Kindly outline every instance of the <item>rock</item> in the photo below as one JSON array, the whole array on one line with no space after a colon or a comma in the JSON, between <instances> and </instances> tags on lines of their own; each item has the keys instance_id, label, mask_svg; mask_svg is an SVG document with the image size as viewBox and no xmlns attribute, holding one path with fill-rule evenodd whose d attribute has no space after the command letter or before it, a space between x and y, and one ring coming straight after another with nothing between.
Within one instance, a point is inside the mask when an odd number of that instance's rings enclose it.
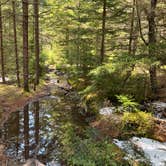
<instances>
[{"instance_id":1,"label":"rock","mask_svg":"<svg viewBox=\"0 0 166 166\"><path fill-rule=\"evenodd\" d=\"M140 163L136 165L139 165L141 162L144 166L145 163L149 163L149 161L147 161L147 160L144 156L137 152L135 148L133 147L132 143L128 140L121 141L117 139L113 139L115 140L113 141L118 147L124 151L126 155L125 155L124 159L129 161L133 164L131 165L134 165L134 163Z\"/></svg>"},{"instance_id":2,"label":"rock","mask_svg":"<svg viewBox=\"0 0 166 166\"><path fill-rule=\"evenodd\" d=\"M155 116L155 117L163 119L166 119L166 103L164 102L156 101L154 102L149 104L150 109L151 109Z\"/></svg>"},{"instance_id":3,"label":"rock","mask_svg":"<svg viewBox=\"0 0 166 166\"><path fill-rule=\"evenodd\" d=\"M137 146L137 149L142 151L143 152L145 157L149 159L153 166L166 166L166 143L162 143L151 139L145 138L141 138L133 137L131 140L132 143Z\"/></svg>"},{"instance_id":4,"label":"rock","mask_svg":"<svg viewBox=\"0 0 166 166\"><path fill-rule=\"evenodd\" d=\"M154 128L153 137L158 140L164 142L166 142L166 120L162 119L159 119L155 118L154 120L155 124Z\"/></svg>"},{"instance_id":5,"label":"rock","mask_svg":"<svg viewBox=\"0 0 166 166\"><path fill-rule=\"evenodd\" d=\"M34 159L31 159L27 160L27 162L22 166L46 166L37 160L35 159Z\"/></svg>"},{"instance_id":6,"label":"rock","mask_svg":"<svg viewBox=\"0 0 166 166\"><path fill-rule=\"evenodd\" d=\"M115 112L115 107L106 107L101 109L100 108L99 113L102 115L108 116L111 115Z\"/></svg>"},{"instance_id":7,"label":"rock","mask_svg":"<svg viewBox=\"0 0 166 166\"><path fill-rule=\"evenodd\" d=\"M101 132L102 135L111 137L112 138L116 138L120 136L121 134L121 125L122 127L121 120L122 122L121 117L120 115L112 114L110 115L112 116L106 116L105 118L105 116L99 120L95 121L91 123L91 126L97 129Z\"/></svg>"},{"instance_id":8,"label":"rock","mask_svg":"<svg viewBox=\"0 0 166 166\"><path fill-rule=\"evenodd\" d=\"M129 157L134 157L137 159L142 160L143 155L145 160L149 160L152 166L166 166L166 141L165 143L161 143L161 142L146 138L142 138L134 137L127 141L124 141L114 140L114 143L126 152ZM141 154L141 157L138 156Z\"/></svg>"}]
</instances>

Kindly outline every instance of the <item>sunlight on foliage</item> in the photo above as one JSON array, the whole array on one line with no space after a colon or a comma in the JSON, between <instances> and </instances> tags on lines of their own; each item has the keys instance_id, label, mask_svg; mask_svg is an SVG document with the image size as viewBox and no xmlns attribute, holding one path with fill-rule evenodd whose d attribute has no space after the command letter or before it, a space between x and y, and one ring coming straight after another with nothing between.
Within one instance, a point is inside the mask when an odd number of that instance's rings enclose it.
<instances>
[{"instance_id":1,"label":"sunlight on foliage","mask_svg":"<svg viewBox=\"0 0 166 166\"><path fill-rule=\"evenodd\" d=\"M149 113L144 112L140 111L139 112L133 113L129 112L125 112L122 119L123 129L123 130L127 132L131 132L131 134L136 135L146 136L152 131L153 127L153 119L151 114Z\"/></svg>"},{"instance_id":2,"label":"sunlight on foliage","mask_svg":"<svg viewBox=\"0 0 166 166\"><path fill-rule=\"evenodd\" d=\"M123 111L135 112L139 111L138 108L139 104L136 102L134 100L131 96L120 95L116 95L116 96L118 100L122 105L123 107Z\"/></svg>"}]
</instances>

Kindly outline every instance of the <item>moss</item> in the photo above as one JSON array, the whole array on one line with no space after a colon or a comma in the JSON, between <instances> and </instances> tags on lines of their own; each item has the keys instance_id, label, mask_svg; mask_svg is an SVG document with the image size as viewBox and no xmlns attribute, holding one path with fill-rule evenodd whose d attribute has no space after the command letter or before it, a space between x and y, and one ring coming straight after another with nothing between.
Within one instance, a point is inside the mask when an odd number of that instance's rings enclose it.
<instances>
[{"instance_id":1,"label":"moss","mask_svg":"<svg viewBox=\"0 0 166 166\"><path fill-rule=\"evenodd\" d=\"M122 119L122 129L124 132L124 133L128 135L129 134L133 135L148 136L151 134L154 124L154 121L152 115L149 113L144 112L140 111L138 112L133 113L129 112L125 112Z\"/></svg>"}]
</instances>

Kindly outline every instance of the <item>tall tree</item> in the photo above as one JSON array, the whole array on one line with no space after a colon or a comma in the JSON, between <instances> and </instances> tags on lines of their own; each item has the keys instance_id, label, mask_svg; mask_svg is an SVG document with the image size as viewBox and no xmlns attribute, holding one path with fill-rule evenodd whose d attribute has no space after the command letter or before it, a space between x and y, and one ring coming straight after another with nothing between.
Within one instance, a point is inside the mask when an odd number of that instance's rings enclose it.
<instances>
[{"instance_id":1,"label":"tall tree","mask_svg":"<svg viewBox=\"0 0 166 166\"><path fill-rule=\"evenodd\" d=\"M35 88L39 83L39 76L40 72L39 68L40 70L39 63L39 56L40 52L39 45L39 2L38 0L34 0L34 21L35 37L35 56L36 60L35 65L35 71L36 75L35 80Z\"/></svg>"},{"instance_id":2,"label":"tall tree","mask_svg":"<svg viewBox=\"0 0 166 166\"><path fill-rule=\"evenodd\" d=\"M28 68L29 64L28 49L28 0L22 0L23 16L23 71L24 85L24 89L25 91L29 91L29 66Z\"/></svg>"},{"instance_id":3,"label":"tall tree","mask_svg":"<svg viewBox=\"0 0 166 166\"><path fill-rule=\"evenodd\" d=\"M102 33L101 48L101 55L100 59L101 57L100 63L103 63L104 58L105 54L105 41L106 27L106 10L107 0L103 0L103 8L102 23Z\"/></svg>"},{"instance_id":4,"label":"tall tree","mask_svg":"<svg viewBox=\"0 0 166 166\"><path fill-rule=\"evenodd\" d=\"M133 35L134 31L134 27L135 13L135 0L133 0L132 10L131 21L130 33L129 42L129 55L133 54L132 53L132 49L133 51L132 47L133 39L134 33Z\"/></svg>"},{"instance_id":5,"label":"tall tree","mask_svg":"<svg viewBox=\"0 0 166 166\"><path fill-rule=\"evenodd\" d=\"M18 87L20 87L20 76L19 65L18 52L17 41L17 37L16 22L16 16L15 5L15 1L14 0L12 1L13 13L13 25L14 37L14 41L15 55L16 68L16 72L17 82Z\"/></svg>"},{"instance_id":6,"label":"tall tree","mask_svg":"<svg viewBox=\"0 0 166 166\"><path fill-rule=\"evenodd\" d=\"M2 5L0 0L0 47L1 61L1 70L2 82L5 83L5 70L4 57L4 53L3 48L4 50L3 45L3 32L2 17Z\"/></svg>"},{"instance_id":7,"label":"tall tree","mask_svg":"<svg viewBox=\"0 0 166 166\"><path fill-rule=\"evenodd\" d=\"M138 32L137 27L138 29L137 25L138 26L137 24L135 28L135 12L136 4L136 0L133 0L132 8L131 19L130 28L129 45L128 52L129 56L135 56L137 41L138 36ZM122 87L124 88L126 84L126 83L130 77L132 73L133 69L134 71L135 64L134 65L133 63L127 72L126 76L123 82L123 86Z\"/></svg>"},{"instance_id":8,"label":"tall tree","mask_svg":"<svg viewBox=\"0 0 166 166\"><path fill-rule=\"evenodd\" d=\"M149 31L148 38L149 36L149 54L152 58L155 57L155 53L156 37L156 28L155 19L156 15L155 12L157 4L157 0L151 0L150 9L148 17ZM151 65L150 69L149 73L150 71L150 76L151 86L152 92L155 94L157 91L157 80L156 65L154 64L155 65Z\"/></svg>"}]
</instances>

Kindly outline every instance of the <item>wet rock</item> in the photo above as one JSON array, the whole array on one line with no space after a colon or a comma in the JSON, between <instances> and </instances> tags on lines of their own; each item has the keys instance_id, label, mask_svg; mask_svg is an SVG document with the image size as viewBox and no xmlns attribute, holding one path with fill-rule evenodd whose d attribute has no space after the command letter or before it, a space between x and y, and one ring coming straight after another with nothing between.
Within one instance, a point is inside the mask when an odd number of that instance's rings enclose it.
<instances>
[{"instance_id":1,"label":"wet rock","mask_svg":"<svg viewBox=\"0 0 166 166\"><path fill-rule=\"evenodd\" d=\"M166 141L165 143L161 143L161 142L146 138L142 138L134 137L127 141L123 141L115 140L115 144L125 151L129 157L135 157L135 158L140 160L140 161L144 159L144 160L148 160L150 161L150 165L155 166L166 166ZM144 157L143 159L141 158Z\"/></svg>"},{"instance_id":2,"label":"wet rock","mask_svg":"<svg viewBox=\"0 0 166 166\"><path fill-rule=\"evenodd\" d=\"M124 159L128 161L130 161L134 166L134 163L140 163L138 164L142 163L144 166L147 162L148 163L150 162L140 153L134 148L131 142L132 141L127 140L121 141L117 139L113 139L115 140L113 141L118 147L124 151L126 155L125 155Z\"/></svg>"},{"instance_id":3,"label":"wet rock","mask_svg":"<svg viewBox=\"0 0 166 166\"><path fill-rule=\"evenodd\" d=\"M22 166L46 166L37 160L35 159L34 159L31 159L27 160L27 162Z\"/></svg>"},{"instance_id":4,"label":"wet rock","mask_svg":"<svg viewBox=\"0 0 166 166\"><path fill-rule=\"evenodd\" d=\"M166 143L162 143L151 139L145 138L141 138L133 137L131 140L131 141L137 148L139 150L143 152L145 157L149 159L153 166L165 166L166 164Z\"/></svg>"}]
</instances>

